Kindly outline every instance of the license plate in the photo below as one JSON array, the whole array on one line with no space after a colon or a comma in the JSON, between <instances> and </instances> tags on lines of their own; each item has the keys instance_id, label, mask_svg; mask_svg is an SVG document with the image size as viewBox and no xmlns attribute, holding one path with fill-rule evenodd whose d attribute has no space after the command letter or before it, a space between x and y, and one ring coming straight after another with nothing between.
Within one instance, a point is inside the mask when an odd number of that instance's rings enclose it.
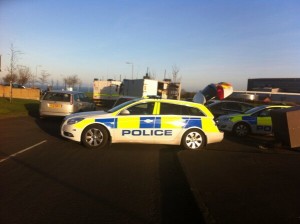
<instances>
[{"instance_id":1,"label":"license plate","mask_svg":"<svg viewBox=\"0 0 300 224\"><path fill-rule=\"evenodd\" d=\"M60 108L63 106L60 104L49 104L48 107L53 108Z\"/></svg>"}]
</instances>

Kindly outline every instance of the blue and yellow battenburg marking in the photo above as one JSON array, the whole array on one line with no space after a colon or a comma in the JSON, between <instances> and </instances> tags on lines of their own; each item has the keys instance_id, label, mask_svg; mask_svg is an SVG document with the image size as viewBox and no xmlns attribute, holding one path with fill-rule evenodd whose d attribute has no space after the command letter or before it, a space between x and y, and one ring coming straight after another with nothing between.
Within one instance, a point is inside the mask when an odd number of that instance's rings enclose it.
<instances>
[{"instance_id":1,"label":"blue and yellow battenburg marking","mask_svg":"<svg viewBox=\"0 0 300 224\"><path fill-rule=\"evenodd\" d=\"M256 117L248 116L242 116L242 120L245 121L246 121L252 125L256 125L257 123L257 118Z\"/></svg>"},{"instance_id":2,"label":"blue and yellow battenburg marking","mask_svg":"<svg viewBox=\"0 0 300 224\"><path fill-rule=\"evenodd\" d=\"M104 124L106 126L110 128L123 128L138 129L136 128L145 129L149 128L156 129L167 129L182 128L186 129L192 127L197 127L202 128L202 120L198 118L180 117L159 117L161 116L153 117L127 117L123 116L125 117L113 118L105 118L95 119L95 122Z\"/></svg>"}]
</instances>

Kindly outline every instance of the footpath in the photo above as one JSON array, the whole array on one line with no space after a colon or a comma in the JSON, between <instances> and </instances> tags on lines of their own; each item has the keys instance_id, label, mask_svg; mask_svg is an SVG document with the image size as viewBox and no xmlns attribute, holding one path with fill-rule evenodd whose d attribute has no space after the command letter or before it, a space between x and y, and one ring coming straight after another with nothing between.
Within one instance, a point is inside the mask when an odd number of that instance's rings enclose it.
<instances>
[{"instance_id":1,"label":"footpath","mask_svg":"<svg viewBox=\"0 0 300 224\"><path fill-rule=\"evenodd\" d=\"M239 144L234 144L229 147L224 143L224 150L216 150L213 144L203 151L182 151L178 153L178 157L199 207L205 219L206 223L224 223L229 224L240 223L244 224L275 223L300 223L300 150L274 149L270 149L260 146L256 148Z\"/></svg>"}]
</instances>

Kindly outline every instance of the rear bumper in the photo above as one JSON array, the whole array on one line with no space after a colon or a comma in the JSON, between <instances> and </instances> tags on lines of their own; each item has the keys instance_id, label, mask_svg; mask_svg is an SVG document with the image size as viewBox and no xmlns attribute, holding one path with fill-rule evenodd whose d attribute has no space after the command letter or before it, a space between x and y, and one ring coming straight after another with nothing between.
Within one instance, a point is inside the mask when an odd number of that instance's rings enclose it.
<instances>
[{"instance_id":1,"label":"rear bumper","mask_svg":"<svg viewBox=\"0 0 300 224\"><path fill-rule=\"evenodd\" d=\"M53 117L64 117L69 115L73 113L71 112L57 112L43 111L39 111L39 115L42 117L48 117L46 116Z\"/></svg>"},{"instance_id":2,"label":"rear bumper","mask_svg":"<svg viewBox=\"0 0 300 224\"><path fill-rule=\"evenodd\" d=\"M209 133L205 136L207 136L207 144L220 142L222 141L224 137L224 133L222 132L218 132L220 133Z\"/></svg>"}]
</instances>

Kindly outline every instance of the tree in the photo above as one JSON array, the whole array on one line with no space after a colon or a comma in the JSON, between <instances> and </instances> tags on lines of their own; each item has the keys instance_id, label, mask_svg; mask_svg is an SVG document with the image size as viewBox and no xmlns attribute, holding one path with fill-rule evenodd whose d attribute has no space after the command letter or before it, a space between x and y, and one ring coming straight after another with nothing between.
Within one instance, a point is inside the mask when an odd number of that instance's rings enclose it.
<instances>
[{"instance_id":1,"label":"tree","mask_svg":"<svg viewBox=\"0 0 300 224\"><path fill-rule=\"evenodd\" d=\"M18 77L16 73L17 67L18 55L22 54L22 52L14 49L13 44L11 44L10 51L10 64L8 68L7 67L8 73L7 75L3 77L3 81L6 83L10 83L11 82L13 83L17 81L18 79Z\"/></svg>"},{"instance_id":2,"label":"tree","mask_svg":"<svg viewBox=\"0 0 300 224\"><path fill-rule=\"evenodd\" d=\"M73 88L74 90L74 87L78 84L80 84L81 80L76 76L78 75L72 75L74 76L69 76L63 79L63 80L65 84L65 88L67 87L69 88Z\"/></svg>"},{"instance_id":3,"label":"tree","mask_svg":"<svg viewBox=\"0 0 300 224\"><path fill-rule=\"evenodd\" d=\"M17 81L18 77L15 73L11 74L8 74L6 75L2 78L4 83L11 83L9 82L15 83Z\"/></svg>"},{"instance_id":4,"label":"tree","mask_svg":"<svg viewBox=\"0 0 300 224\"><path fill-rule=\"evenodd\" d=\"M180 80L181 78L178 79L179 68L175 65L173 65L172 68L173 82L181 81Z\"/></svg>"},{"instance_id":5,"label":"tree","mask_svg":"<svg viewBox=\"0 0 300 224\"><path fill-rule=\"evenodd\" d=\"M46 73L46 70L42 70L40 76L38 77L38 81L41 85L42 87L46 84L48 83L48 79L50 75L49 73Z\"/></svg>"},{"instance_id":6,"label":"tree","mask_svg":"<svg viewBox=\"0 0 300 224\"><path fill-rule=\"evenodd\" d=\"M23 85L27 84L30 79L32 76L32 74L29 68L30 67L25 66L21 66L20 68L19 66L18 73L18 78L17 83L21 85Z\"/></svg>"}]
</instances>

